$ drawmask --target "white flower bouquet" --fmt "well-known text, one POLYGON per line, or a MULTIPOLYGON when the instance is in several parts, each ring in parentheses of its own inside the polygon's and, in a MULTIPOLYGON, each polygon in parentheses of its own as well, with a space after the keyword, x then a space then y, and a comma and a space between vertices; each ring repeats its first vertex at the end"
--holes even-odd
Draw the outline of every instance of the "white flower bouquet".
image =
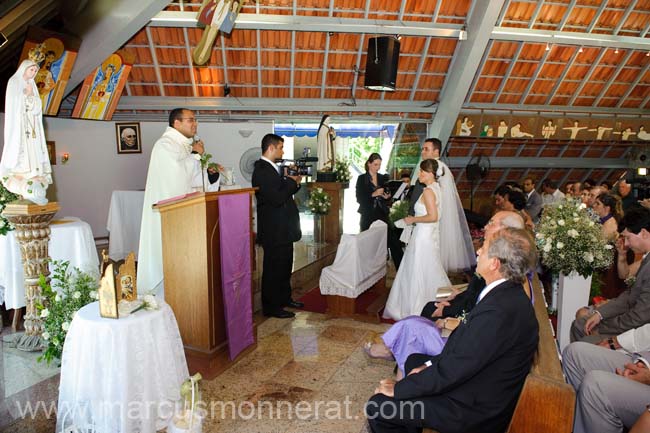
POLYGON ((331 197, 322 188, 318 187, 312 190, 306 204, 312 214, 323 215, 327 215, 331 207, 331 197))
POLYGON ((43 325, 42 338, 48 342, 42 356, 38 357, 38 361, 44 360, 49 364, 52 360, 61 358, 63 346, 70 324, 76 312, 84 306, 98 299, 97 289, 98 285, 96 277, 76 269, 68 272, 69 262, 53 261, 54 270, 51 284, 47 283, 44 276, 40 275, 39 284, 42 290, 42 301, 37 306, 43 325))
POLYGON ((346 183, 350 182, 351 176, 350 167, 350 163, 348 159, 337 159, 334 164, 334 170, 333 170, 336 174, 336 178, 337 182, 346 183))
POLYGON ((536 235, 536 242, 541 255, 542 263, 553 272, 568 275, 573 271, 586 278, 591 275, 597 269, 605 268, 611 265, 613 257, 613 246, 607 242, 603 235, 601 226, 595 216, 588 212, 585 205, 578 201, 568 200, 551 205, 546 205, 536 235))

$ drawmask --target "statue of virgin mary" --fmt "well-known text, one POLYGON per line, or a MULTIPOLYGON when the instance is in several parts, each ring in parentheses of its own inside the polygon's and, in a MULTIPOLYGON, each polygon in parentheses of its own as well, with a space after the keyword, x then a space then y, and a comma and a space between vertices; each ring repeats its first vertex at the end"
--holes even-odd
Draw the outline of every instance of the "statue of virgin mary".
POLYGON ((52 183, 51 168, 45 138, 42 120, 42 104, 34 78, 39 68, 38 64, 32 60, 26 59, 20 65, 17 71, 9 80, 7 85, 5 107, 4 138, 4 145, 0 162, 0 180, 8 190, 40 205, 45 205, 48 201, 45 195, 48 185, 52 183))

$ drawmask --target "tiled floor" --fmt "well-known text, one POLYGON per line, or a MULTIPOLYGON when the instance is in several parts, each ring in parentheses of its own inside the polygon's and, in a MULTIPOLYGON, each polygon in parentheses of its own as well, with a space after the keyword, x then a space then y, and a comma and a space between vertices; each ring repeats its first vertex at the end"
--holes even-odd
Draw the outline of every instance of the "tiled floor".
MULTIPOLYGON (((392 375, 393 364, 387 361, 368 359, 362 348, 362 344, 385 330, 388 325, 356 322, 348 319, 332 319, 318 313, 298 312, 294 320, 270 318, 261 322, 258 327, 258 347, 214 380, 202 382, 203 398, 210 412, 204 424, 204 432, 356 432, 365 431, 362 409, 365 402, 373 392, 379 380, 392 375)), ((57 400, 58 374, 56 367, 34 366, 36 354, 15 353, 13 349, 3 348, 1 389, 4 399, 0 404, 0 432, 53 432, 55 423, 52 416, 49 420, 42 411, 33 419, 20 419, 18 403, 44 401, 47 407, 57 400), (30 377, 39 384, 22 390, 30 377)))

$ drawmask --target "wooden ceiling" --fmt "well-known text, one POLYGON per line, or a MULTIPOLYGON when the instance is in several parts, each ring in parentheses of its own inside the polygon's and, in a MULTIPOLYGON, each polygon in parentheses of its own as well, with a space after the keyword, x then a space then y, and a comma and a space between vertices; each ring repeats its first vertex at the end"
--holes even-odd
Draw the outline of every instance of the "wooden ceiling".
POLYGON ((325 112, 344 118, 408 120, 431 123, 449 85, 460 86, 452 77, 476 64, 469 79, 460 85, 467 88, 457 104, 457 112, 472 110, 593 113, 641 116, 650 113, 650 0, 546 0, 542 1, 484 0, 500 6, 497 21, 483 30, 480 26, 481 17, 472 16, 481 6, 481 0, 264 0, 245 4, 231 34, 218 36, 207 66, 193 66, 190 55, 204 31, 191 21, 200 5, 200 0, 174 1, 127 41, 124 47, 135 55, 136 60, 115 118, 161 117, 175 105, 188 105, 204 116, 228 118, 270 117, 275 119, 318 118, 325 112), (363 88, 368 38, 387 33, 400 36, 401 48, 395 92, 374 92, 363 88), (463 56, 463 44, 482 44, 486 49, 463 56), (467 32, 468 40, 459 40, 460 31, 467 32), (231 96, 223 97, 226 84, 231 96))

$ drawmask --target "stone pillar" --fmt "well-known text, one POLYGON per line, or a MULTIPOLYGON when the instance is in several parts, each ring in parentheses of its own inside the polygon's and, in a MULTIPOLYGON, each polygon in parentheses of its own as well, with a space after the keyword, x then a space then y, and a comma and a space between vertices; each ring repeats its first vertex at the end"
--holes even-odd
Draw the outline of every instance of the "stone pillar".
POLYGON ((44 275, 48 283, 50 282, 48 263, 49 256, 48 249, 50 234, 50 222, 59 209, 58 203, 52 201, 43 206, 24 200, 8 204, 2 214, 15 226, 15 235, 20 247, 24 273, 26 305, 25 326, 25 335, 29 337, 40 337, 42 330, 42 322, 35 306, 42 301, 42 293, 39 284, 40 273, 44 275))

